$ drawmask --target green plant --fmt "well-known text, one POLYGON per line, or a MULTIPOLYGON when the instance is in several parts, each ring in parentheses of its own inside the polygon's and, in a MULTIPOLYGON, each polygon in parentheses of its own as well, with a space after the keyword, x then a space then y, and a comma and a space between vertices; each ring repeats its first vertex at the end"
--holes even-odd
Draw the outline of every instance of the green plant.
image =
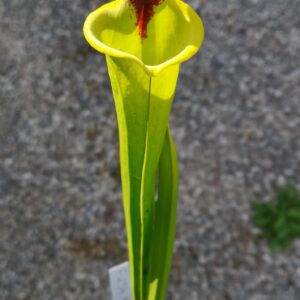
POLYGON ((262 237, 266 238, 269 246, 271 250, 281 250, 289 248, 296 238, 300 237, 300 194, 294 186, 289 185, 285 187, 280 188, 277 193, 276 201, 268 203, 253 202, 253 208, 254 212, 253 219, 254 224, 261 229, 262 237))
POLYGON ((172 257, 175 232, 178 180, 178 170, 176 153, 169 127, 169 115, 175 92, 180 64, 193 56, 199 49, 203 41, 204 31, 201 19, 188 5, 179 0, 117 0, 108 3, 91 13, 85 21, 83 32, 90 45, 98 51, 105 54, 116 108, 119 131, 121 171, 123 199, 128 245, 133 300, 164 300, 166 292, 172 257))

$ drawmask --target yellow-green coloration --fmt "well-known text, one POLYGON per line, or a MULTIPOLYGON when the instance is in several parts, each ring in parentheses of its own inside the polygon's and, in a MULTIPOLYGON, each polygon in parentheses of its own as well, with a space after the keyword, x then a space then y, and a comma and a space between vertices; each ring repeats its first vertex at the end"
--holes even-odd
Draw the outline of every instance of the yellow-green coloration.
POLYGON ((202 43, 204 32, 200 18, 188 5, 178 0, 165 0, 155 8, 155 13, 148 25, 146 38, 142 39, 139 34, 129 0, 117 0, 104 5, 89 15, 84 23, 84 34, 90 45, 100 52, 105 54, 116 107, 119 130, 121 170, 123 198, 128 244, 133 300, 165 300, 166 291, 172 257, 175 229, 177 198, 178 174, 176 153, 168 125, 169 114, 174 96, 180 63, 184 62, 197 52, 202 43), (157 197, 156 194, 156 181, 158 176, 157 197))

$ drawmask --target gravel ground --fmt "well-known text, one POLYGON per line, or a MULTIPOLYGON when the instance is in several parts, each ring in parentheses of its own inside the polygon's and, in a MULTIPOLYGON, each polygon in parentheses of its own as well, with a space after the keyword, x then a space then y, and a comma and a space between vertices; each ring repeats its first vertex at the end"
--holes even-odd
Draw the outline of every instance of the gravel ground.
MULTIPOLYGON (((110 299, 107 271, 109 267, 126 260, 127 254, 121 198, 116 119, 104 58, 92 50, 83 39, 81 29, 85 15, 102 3, 95 0, 0 0, 0 250, 0 300, 103 300, 110 299)), ((180 161, 180 186, 177 231, 173 268, 169 287, 168 300, 300 300, 300 241, 289 252, 272 254, 250 221, 251 212, 250 205, 254 198, 263 201, 271 200, 277 187, 291 182, 300 188, 300 0, 192 0, 192 4, 202 16, 206 29, 206 39, 201 52, 191 61, 183 65, 172 113, 171 123, 180 161)))

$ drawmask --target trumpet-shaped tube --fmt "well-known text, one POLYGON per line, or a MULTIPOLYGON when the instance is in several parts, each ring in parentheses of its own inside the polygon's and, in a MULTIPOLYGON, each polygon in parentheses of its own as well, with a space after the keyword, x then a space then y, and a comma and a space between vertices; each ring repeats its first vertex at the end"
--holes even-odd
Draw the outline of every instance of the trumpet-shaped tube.
POLYGON ((174 243, 177 197, 178 175, 176 153, 168 125, 168 119, 176 87, 180 63, 185 61, 195 54, 201 46, 204 32, 200 18, 188 5, 178 0, 116 0, 100 7, 88 16, 84 25, 84 34, 90 45, 100 52, 105 54, 116 108, 119 131, 121 169, 123 199, 128 245, 132 287, 134 300, 163 300, 165 296, 174 243), (157 196, 156 195, 156 183, 158 179, 157 196))

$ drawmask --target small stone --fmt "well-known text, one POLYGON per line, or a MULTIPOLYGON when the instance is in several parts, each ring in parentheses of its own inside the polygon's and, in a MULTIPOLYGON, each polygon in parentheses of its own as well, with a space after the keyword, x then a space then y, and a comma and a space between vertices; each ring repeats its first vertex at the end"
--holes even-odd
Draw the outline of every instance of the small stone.
POLYGON ((281 175, 277 177, 277 184, 280 186, 285 186, 287 184, 286 180, 284 176, 281 175))
POLYGON ((76 274, 75 272, 75 277, 78 281, 82 281, 86 279, 87 278, 87 274, 86 274, 82 272, 77 272, 76 274))
POLYGON ((11 167, 11 166, 13 163, 13 159, 11 158, 6 158, 3 163, 5 164, 3 165, 7 168, 11 167))
POLYGON ((225 64, 226 60, 225 61, 225 56, 221 54, 217 55, 214 55, 211 60, 211 64, 213 68, 217 70, 222 68, 225 64))

